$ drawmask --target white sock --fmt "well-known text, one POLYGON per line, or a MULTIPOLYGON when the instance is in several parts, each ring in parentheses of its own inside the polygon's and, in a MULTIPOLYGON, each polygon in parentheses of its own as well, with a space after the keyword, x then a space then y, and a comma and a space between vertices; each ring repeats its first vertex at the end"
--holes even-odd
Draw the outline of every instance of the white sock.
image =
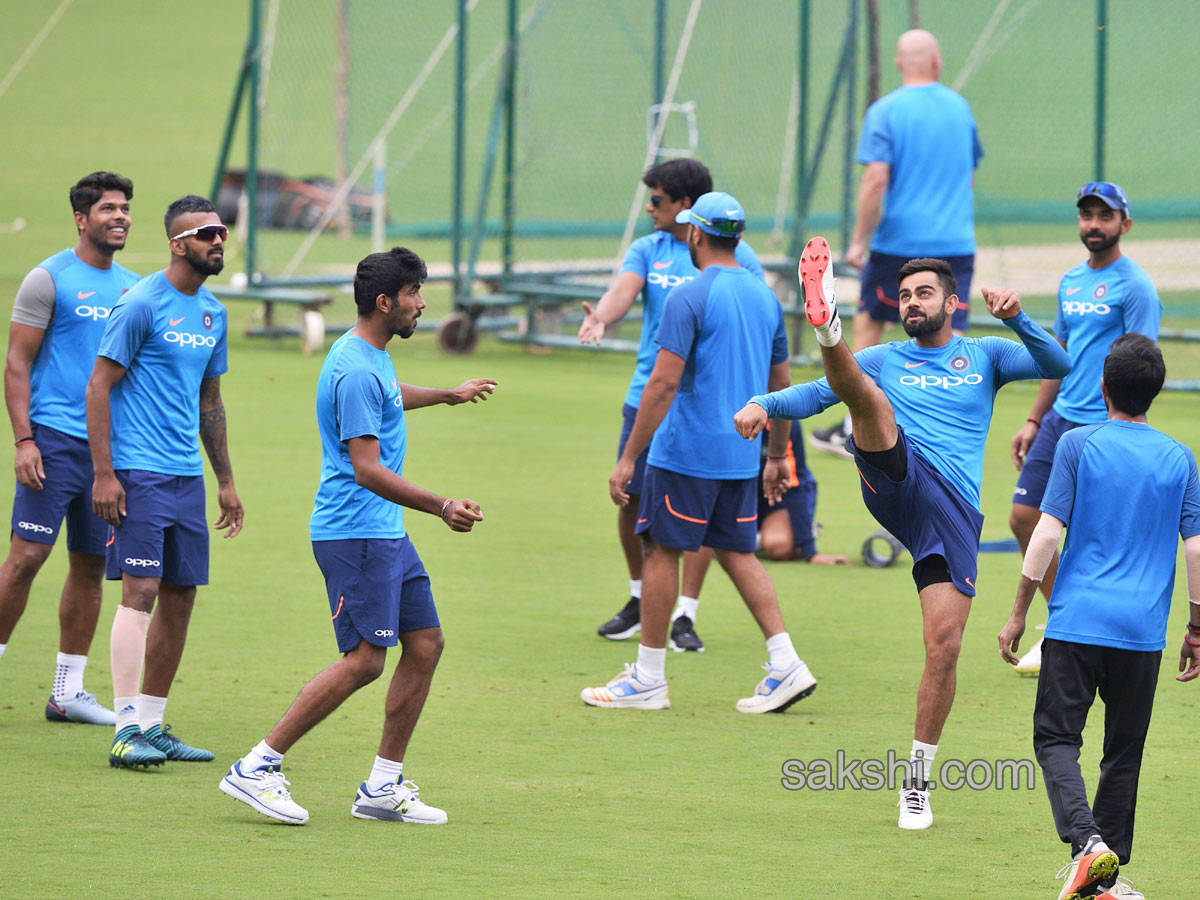
POLYGON ((1078 853, 1073 856, 1073 860, 1078 860, 1084 855, 1100 851, 1106 851, 1111 850, 1103 840, 1099 834, 1092 836, 1082 849, 1078 853))
POLYGON ((682 615, 689 617, 695 624, 699 600, 695 598, 680 595, 677 600, 677 603, 671 617, 672 621, 682 615))
POLYGON ((852 422, 850 414, 848 413, 844 416, 843 425, 843 433, 849 436, 852 432, 852 422))
POLYGON ((87 659, 87 655, 72 655, 59 652, 57 656, 56 672, 53 684, 53 699, 58 700, 73 700, 77 694, 83 691, 83 680, 87 659))
POLYGON ((665 666, 666 648, 651 648, 639 643, 636 667, 639 680, 644 684, 653 684, 665 679, 665 666))
POLYGON ((642 579, 630 579, 630 594, 631 598, 635 598, 640 600, 642 592, 642 579))
POLYGON ((368 789, 375 792, 385 785, 399 783, 402 777, 402 761, 394 761, 385 759, 376 755, 367 783, 368 789))
POLYGON ((2 657, 7 645, 5 644, 0 644, 0 657, 2 657))
POLYGON ((269 746, 264 739, 257 744, 243 759, 243 771, 251 771, 262 768, 268 768, 281 766, 284 754, 278 752, 269 746))
POLYGON ((130 726, 140 727, 138 712, 138 696, 114 698, 114 705, 116 721, 115 726, 116 732, 120 732, 123 728, 130 726))
POLYGON ((162 723, 167 701, 167 697, 155 697, 144 693, 139 695, 138 701, 140 716, 140 727, 144 734, 154 726, 162 723))
POLYGON ((819 344, 825 347, 835 347, 842 339, 842 329, 840 319, 836 311, 831 319, 826 325, 814 327, 814 331, 819 344))
POLYGON ((795 650, 788 632, 782 632, 771 636, 766 641, 766 646, 769 656, 770 668, 780 671, 789 669, 800 660, 795 650))
POLYGON ((936 755, 937 745, 924 743, 914 739, 910 755, 910 759, 912 763, 912 770, 918 780, 928 783, 930 776, 931 766, 936 755))

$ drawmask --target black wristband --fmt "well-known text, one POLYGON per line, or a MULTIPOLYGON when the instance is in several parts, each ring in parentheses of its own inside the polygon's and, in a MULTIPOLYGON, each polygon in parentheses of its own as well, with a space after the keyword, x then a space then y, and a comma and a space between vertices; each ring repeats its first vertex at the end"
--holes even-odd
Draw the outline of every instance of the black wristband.
POLYGON ((1200 634, 1200 625, 1196 625, 1189 621, 1186 625, 1188 631, 1194 634, 1200 634))
POLYGON ((786 455, 784 456, 772 456, 768 454, 767 459, 771 460, 782 461, 787 459, 786 455))
POLYGON ((27 442, 34 442, 35 438, 31 435, 23 437, 14 442, 14 447, 15 447, 27 442))

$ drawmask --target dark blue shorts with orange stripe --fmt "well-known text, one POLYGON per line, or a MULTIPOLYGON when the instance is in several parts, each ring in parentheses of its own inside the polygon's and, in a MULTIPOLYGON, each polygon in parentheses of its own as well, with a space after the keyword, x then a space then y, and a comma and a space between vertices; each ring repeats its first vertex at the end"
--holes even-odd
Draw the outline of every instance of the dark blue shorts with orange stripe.
MULTIPOLYGON (((899 320, 898 287, 896 280, 897 272, 911 257, 890 255, 872 251, 862 272, 858 312, 866 311, 872 320, 895 323, 899 320)), ((968 330, 968 309, 975 257, 971 255, 943 257, 949 263, 958 284, 957 293, 959 304, 952 316, 952 327, 961 334, 968 330)))
POLYGON ((648 535, 655 543, 678 550, 695 551, 703 545, 716 549, 743 552, 754 552, 757 529, 757 478, 721 480, 701 478, 647 465, 643 484, 636 533, 648 535))

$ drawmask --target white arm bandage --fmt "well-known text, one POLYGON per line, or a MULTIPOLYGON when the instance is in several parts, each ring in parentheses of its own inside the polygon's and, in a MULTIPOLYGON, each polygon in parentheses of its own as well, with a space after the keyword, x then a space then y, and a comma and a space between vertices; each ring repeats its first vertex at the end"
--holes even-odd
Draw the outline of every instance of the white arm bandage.
POLYGON ((1041 583, 1057 548, 1064 524, 1054 516, 1043 513, 1038 522, 1031 536, 1025 555, 1022 568, 1022 575, 1033 581, 1041 583))
POLYGON ((1200 534, 1184 540, 1185 567, 1187 575, 1188 593, 1189 599, 1192 604, 1200 605, 1200 534))

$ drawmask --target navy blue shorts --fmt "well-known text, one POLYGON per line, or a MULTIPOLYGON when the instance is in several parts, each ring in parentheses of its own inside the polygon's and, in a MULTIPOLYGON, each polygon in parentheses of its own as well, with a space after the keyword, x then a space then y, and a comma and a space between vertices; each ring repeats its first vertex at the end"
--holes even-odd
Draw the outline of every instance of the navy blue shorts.
POLYGON ((121 579, 123 572, 138 577, 156 577, 169 584, 182 587, 208 584, 209 540, 205 504, 205 484, 202 476, 176 476, 140 470, 118 470, 116 474, 126 493, 126 515, 117 529, 109 528, 109 542, 107 548, 106 575, 109 580, 121 579))
MULTIPOLYGON (((867 311, 872 320, 895 323, 899 321, 898 288, 896 278, 899 269, 912 257, 894 256, 871 251, 862 275, 858 311, 867 311)), ((950 265, 957 282, 957 295, 960 303, 952 316, 952 329, 964 334, 968 328, 968 309, 975 257, 971 255, 943 257, 950 265)))
POLYGON ((774 506, 770 506, 762 493, 761 472, 757 484, 758 520, 760 527, 768 515, 784 509, 788 514, 793 534, 793 542, 798 553, 806 559, 817 553, 813 529, 817 489, 816 481, 806 469, 798 473, 800 484, 790 488, 774 506))
POLYGON ((350 652, 362 641, 381 647, 397 646, 399 635, 422 629, 440 627, 428 574, 411 540, 407 536, 399 539, 352 539, 312 541, 313 553, 324 577, 339 652, 350 652))
POLYGON ((756 478, 724 480, 699 478, 647 465, 635 533, 648 535, 656 543, 669 548, 694 552, 702 546, 739 552, 754 552, 757 528, 756 478))
POLYGON ((54 545, 65 517, 68 549, 98 556, 103 556, 110 527, 94 513, 92 501, 93 467, 87 441, 33 422, 32 433, 41 454, 45 476, 42 490, 32 490, 18 483, 15 490, 11 526, 13 534, 31 542, 54 545))
POLYGON ((907 472, 904 481, 893 482, 885 472, 866 461, 850 439, 847 445, 853 452, 860 476, 862 494, 867 507, 879 524, 899 540, 913 554, 915 579, 917 563, 929 556, 938 555, 946 560, 954 586, 969 597, 976 594, 977 558, 983 515, 961 496, 958 490, 908 443, 903 430, 897 427, 907 455, 907 472))
MULTIPOLYGON (((647 446, 637 458, 633 475, 628 484, 626 491, 630 496, 640 496, 642 492, 648 455, 649 446, 647 446)), ((619 459, 630 436, 637 413, 637 408, 624 403, 622 408, 623 422, 618 445, 617 458, 619 459)))
POLYGON ((1052 466, 1056 446, 1062 434, 1081 426, 1064 418, 1052 409, 1044 415, 1038 432, 1027 453, 1014 492, 1013 503, 1039 508, 1043 498, 1052 466))

